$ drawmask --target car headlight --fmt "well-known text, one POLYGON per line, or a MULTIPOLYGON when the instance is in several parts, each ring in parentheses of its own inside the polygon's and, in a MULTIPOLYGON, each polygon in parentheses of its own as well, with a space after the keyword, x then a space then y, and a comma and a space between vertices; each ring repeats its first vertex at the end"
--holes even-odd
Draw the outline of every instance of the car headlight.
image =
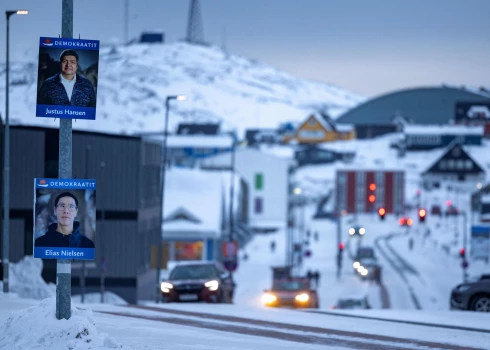
POLYGON ((219 286, 219 282, 216 280, 212 280, 207 282, 204 284, 210 291, 215 291, 217 290, 219 286))
POLYGON ((309 295, 305 293, 301 293, 303 294, 296 295, 295 300, 302 302, 305 302, 309 300, 309 295))
POLYGON ((356 261, 353 263, 353 268, 355 269, 359 268, 360 264, 360 262, 356 261))
POLYGON ((364 269, 364 267, 360 265, 359 266, 357 269, 357 270, 360 274, 364 269))
POLYGON ((350 235, 354 235, 355 233, 355 229, 354 228, 350 228, 349 231, 349 233, 350 235))
POLYGON ((365 229, 364 228, 360 228, 359 231, 360 234, 363 235, 365 234, 365 229))
POLYGON ((361 275, 364 276, 366 276, 368 274, 368 270, 366 269, 365 269, 361 271, 361 275))
POLYGON ((277 299, 277 298, 274 294, 270 293, 264 293, 262 297, 262 302, 263 300, 264 304, 270 304, 276 301, 277 299))
POLYGON ((169 290, 173 288, 173 285, 170 283, 166 282, 162 282, 161 285, 161 291, 164 293, 168 293, 171 291, 169 290))
POLYGON ((456 290, 459 292, 464 292, 470 289, 471 287, 471 285, 466 285, 462 284, 464 285, 460 285, 456 287, 456 290))

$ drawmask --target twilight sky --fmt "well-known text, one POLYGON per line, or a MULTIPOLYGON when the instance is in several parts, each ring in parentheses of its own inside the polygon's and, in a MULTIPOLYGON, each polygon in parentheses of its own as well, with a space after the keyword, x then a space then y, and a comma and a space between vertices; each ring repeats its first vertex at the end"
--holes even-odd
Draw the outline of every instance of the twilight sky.
MULTIPOLYGON (((448 84, 476 86, 490 86, 490 0, 200 0, 205 40, 220 47, 224 42, 229 52, 262 61, 299 77, 328 82, 369 97, 379 95, 393 90, 416 86, 448 84)), ((26 16, 14 15, 10 21, 10 60, 32 60, 37 57, 39 36, 58 36, 61 31, 61 0, 1 0, 0 10, 28 9, 31 13, 26 16)), ((185 37, 190 0, 129 0, 129 38, 137 37, 144 30, 164 29, 168 43, 185 37)), ((89 39, 99 39, 102 43, 115 40, 122 41, 124 34, 124 0, 74 0, 74 36, 89 39)), ((0 61, 5 62, 5 14, 0 16, 0 61)))

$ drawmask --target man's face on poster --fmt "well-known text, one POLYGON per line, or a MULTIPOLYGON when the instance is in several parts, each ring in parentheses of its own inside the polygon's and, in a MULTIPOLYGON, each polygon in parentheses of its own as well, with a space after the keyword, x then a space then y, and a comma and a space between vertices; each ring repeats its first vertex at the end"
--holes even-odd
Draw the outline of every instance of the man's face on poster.
POLYGON ((53 209, 55 209, 55 215, 57 219, 58 224, 60 224, 64 226, 68 226, 72 225, 74 220, 77 215, 78 211, 75 200, 70 197, 63 197, 59 199, 57 206, 53 209))
POLYGON ((64 76, 72 76, 76 74, 78 67, 77 57, 68 55, 67 56, 63 56, 61 62, 61 70, 64 76))

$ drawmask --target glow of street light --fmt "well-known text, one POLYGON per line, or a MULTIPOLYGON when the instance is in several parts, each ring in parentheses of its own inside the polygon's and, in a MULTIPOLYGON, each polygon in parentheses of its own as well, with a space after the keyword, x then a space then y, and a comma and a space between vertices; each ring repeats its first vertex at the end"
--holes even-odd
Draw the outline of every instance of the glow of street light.
POLYGON ((17 10, 16 14, 22 15, 26 15, 30 12, 27 10, 17 10))
POLYGON ((482 188, 482 184, 480 182, 477 184, 477 188, 480 189, 482 188))
POLYGON ((301 188, 298 187, 294 189, 294 193, 297 195, 301 194, 302 191, 301 188))
POLYGON ((175 98, 179 101, 183 101, 187 99, 187 96, 185 95, 179 95, 175 98))

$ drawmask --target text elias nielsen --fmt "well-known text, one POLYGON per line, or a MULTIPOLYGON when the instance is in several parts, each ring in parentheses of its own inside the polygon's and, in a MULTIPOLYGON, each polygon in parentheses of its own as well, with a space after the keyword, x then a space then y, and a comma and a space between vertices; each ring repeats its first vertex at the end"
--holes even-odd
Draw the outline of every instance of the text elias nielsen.
MULTIPOLYGON (((85 253, 81 252, 77 252, 69 250, 61 250, 61 254, 62 256, 73 257, 83 257, 85 253)), ((55 251, 47 249, 46 248, 45 255, 48 256, 60 256, 60 252, 55 251)))

